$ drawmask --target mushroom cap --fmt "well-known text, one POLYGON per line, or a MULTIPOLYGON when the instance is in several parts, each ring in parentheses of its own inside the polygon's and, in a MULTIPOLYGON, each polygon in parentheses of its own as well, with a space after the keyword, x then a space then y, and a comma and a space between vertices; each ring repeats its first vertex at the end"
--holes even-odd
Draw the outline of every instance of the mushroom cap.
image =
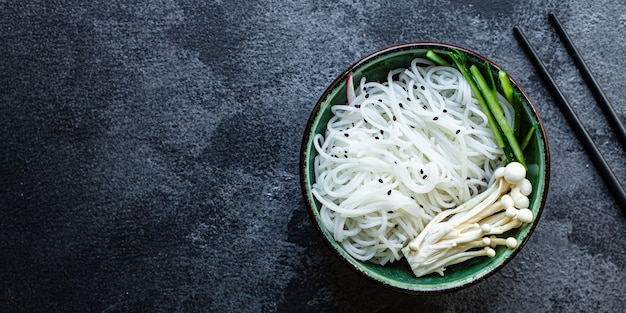
POLYGON ((506 240, 506 244, 509 249, 514 249, 517 245, 517 240, 513 237, 508 237, 506 240))
POLYGON ((532 211, 527 208, 522 208, 524 209, 520 209, 517 214, 517 218, 522 222, 532 222, 533 218, 533 214, 532 211))
POLYGON ((482 224, 480 227, 482 231, 482 232, 487 233, 491 231, 491 225, 487 224, 482 224))
POLYGON ((500 167, 495 170, 493 176, 494 174, 495 179, 498 179, 503 177, 504 176, 504 172, 505 168, 504 167, 500 167))
POLYGON ((493 258, 496 254, 495 250, 489 247, 485 247, 486 255, 491 258, 492 256, 493 258))
POLYGON ((505 212, 506 216, 513 218, 517 216, 519 210, 514 207, 508 207, 505 212))
POLYGON ((503 208, 507 209, 514 206, 515 204, 514 200, 509 194, 505 194, 501 196, 500 201, 503 208))
POLYGON ((528 208, 529 206, 529 201, 528 197, 524 196, 524 195, 520 193, 515 197, 513 197, 513 199, 515 203, 515 207, 520 208, 528 208))
POLYGON ((520 182, 519 187, 520 193, 521 193, 526 196, 530 195, 532 192, 532 183, 527 179, 525 179, 520 182))
POLYGON ((507 164, 505 168, 504 169, 504 179, 511 184, 517 184, 521 182, 526 176, 526 170, 524 166, 520 163, 518 162, 512 162, 508 164, 507 164))

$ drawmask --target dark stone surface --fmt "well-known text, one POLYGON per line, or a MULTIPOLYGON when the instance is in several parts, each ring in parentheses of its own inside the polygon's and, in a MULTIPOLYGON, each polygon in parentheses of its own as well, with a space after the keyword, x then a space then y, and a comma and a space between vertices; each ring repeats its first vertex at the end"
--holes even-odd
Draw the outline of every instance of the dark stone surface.
POLYGON ((626 305, 626 220, 510 30, 516 25, 523 27, 619 178, 626 184, 626 157, 569 56, 548 23, 547 12, 557 12, 620 115, 626 121, 625 49, 626 5, 623 1, 391 1, 171 1, 22 1, 0 0, 0 312, 457 312, 623 312, 626 305), (337 260, 318 238, 305 211, 298 181, 298 156, 303 128, 314 103, 333 78, 357 59, 380 48, 408 41, 441 41, 465 46, 491 58, 525 86, 544 120, 552 148, 552 177, 547 205, 534 235, 512 263, 482 283, 452 294, 424 297, 411 296, 383 289, 358 276, 337 260))

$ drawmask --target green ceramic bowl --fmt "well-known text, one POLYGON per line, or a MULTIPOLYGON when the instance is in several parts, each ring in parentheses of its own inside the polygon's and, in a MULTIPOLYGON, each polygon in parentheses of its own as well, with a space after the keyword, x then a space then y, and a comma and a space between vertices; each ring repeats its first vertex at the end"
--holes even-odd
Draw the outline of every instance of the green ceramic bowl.
POLYGON ((415 277, 404 259, 389 265, 382 266, 367 262, 359 261, 350 256, 333 238, 330 232, 321 225, 319 210, 321 206, 311 193, 312 187, 315 181, 313 163, 317 153, 312 143, 315 133, 325 133, 327 123, 331 115, 330 106, 346 103, 346 81, 349 73, 353 73, 355 83, 364 76, 369 80, 384 81, 389 70, 405 67, 409 67, 411 60, 416 57, 424 57, 428 49, 444 54, 451 49, 455 49, 467 55, 469 61, 483 68, 486 60, 494 71, 501 67, 477 53, 461 47, 448 44, 428 42, 402 44, 383 49, 367 56, 355 63, 340 74, 324 92, 314 107, 307 124, 302 141, 300 160, 301 185, 306 206, 314 225, 323 239, 342 261, 354 270, 369 279, 382 285, 399 291, 416 294, 428 294, 448 292, 469 286, 485 279, 509 262, 524 245, 533 231, 539 219, 546 199, 549 179, 549 150, 544 128, 536 109, 526 93, 512 77, 513 87, 523 95, 522 134, 534 123, 540 123, 524 153, 528 167, 528 179, 532 182, 534 190, 530 198, 530 208, 536 217, 534 221, 511 231, 510 235, 516 238, 520 244, 514 251, 500 246, 494 258, 476 258, 447 268, 443 277, 436 273, 419 278, 415 277))

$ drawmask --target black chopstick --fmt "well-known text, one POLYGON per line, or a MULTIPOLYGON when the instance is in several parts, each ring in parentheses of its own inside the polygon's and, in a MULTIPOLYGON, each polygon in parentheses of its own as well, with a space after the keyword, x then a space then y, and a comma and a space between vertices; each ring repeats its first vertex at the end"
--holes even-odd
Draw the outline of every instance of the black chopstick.
POLYGON ((579 140, 586 150, 589 155, 591 160, 600 174, 615 200, 622 210, 626 215, 626 193, 616 176, 608 165, 586 130, 574 112, 568 101, 559 88, 549 72, 528 40, 522 29, 514 26, 513 30, 518 40, 524 47, 534 65, 545 81, 556 99, 562 112, 570 123, 579 140))
POLYGON ((593 93, 594 94, 599 105, 605 114, 608 121, 614 129, 618 139, 621 144, 623 149, 626 149, 626 129, 610 102, 579 52, 575 45, 554 13, 549 13, 548 16, 551 23, 567 48, 585 80, 593 93))

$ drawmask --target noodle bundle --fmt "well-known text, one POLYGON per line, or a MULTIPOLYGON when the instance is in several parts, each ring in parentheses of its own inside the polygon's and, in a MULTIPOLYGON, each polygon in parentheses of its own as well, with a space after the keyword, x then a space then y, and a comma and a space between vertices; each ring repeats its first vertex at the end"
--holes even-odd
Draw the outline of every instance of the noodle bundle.
MULTIPOLYGON (((486 118, 472 94, 469 84, 458 70, 452 67, 434 65, 430 60, 417 58, 411 62, 411 66, 390 71, 385 82, 369 82, 362 78, 355 90, 355 98, 346 105, 335 105, 331 107, 332 116, 327 125, 326 133, 315 135, 314 144, 318 154, 314 161, 315 181, 311 192, 321 204, 320 215, 323 225, 349 254, 356 259, 382 265, 402 259, 402 248, 420 233, 436 214, 460 205, 487 188, 491 184, 494 170, 505 163, 503 151, 497 145, 486 118)), ((513 108, 499 95, 507 121, 512 126, 513 108)))

